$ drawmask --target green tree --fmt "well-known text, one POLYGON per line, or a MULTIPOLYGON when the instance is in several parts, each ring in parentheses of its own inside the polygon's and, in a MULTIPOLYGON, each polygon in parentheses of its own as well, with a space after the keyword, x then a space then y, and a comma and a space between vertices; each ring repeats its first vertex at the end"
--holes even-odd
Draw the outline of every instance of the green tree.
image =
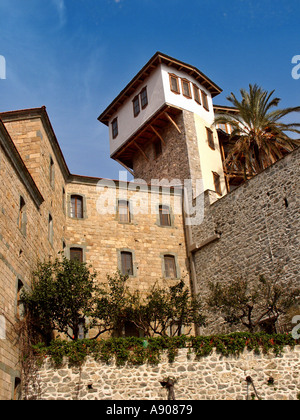
POLYGON ((205 319, 202 313, 202 304, 199 296, 193 297, 189 290, 185 285, 184 280, 180 281, 167 289, 156 285, 151 289, 148 295, 144 298, 137 292, 131 296, 131 311, 129 316, 130 320, 148 336, 158 335, 165 336, 169 335, 174 336, 180 336, 183 332, 185 326, 191 330, 193 325, 199 326, 204 325, 205 319))
POLYGON ((39 263, 37 268, 33 274, 31 289, 23 292, 22 298, 27 314, 30 318, 33 325, 48 337, 52 334, 54 330, 65 334, 70 338, 74 340, 78 339, 81 325, 86 330, 85 320, 89 318, 91 328, 95 323, 96 297, 98 293, 98 288, 95 282, 96 273, 89 270, 92 268, 76 260, 71 261, 64 257, 61 260, 57 259, 53 262, 49 261, 43 263, 39 263))
POLYGON ((281 120, 293 112, 300 112, 300 106, 281 109, 276 109, 280 102, 280 98, 272 97, 275 91, 267 92, 257 85, 249 84, 249 93, 244 89, 240 89, 241 97, 241 101, 232 93, 227 98, 236 109, 237 112, 229 113, 221 113, 215 116, 215 124, 222 123, 226 123, 230 124, 233 130, 229 137, 232 145, 225 161, 225 165, 228 171, 243 171, 245 177, 254 175, 260 172, 284 156, 285 152, 290 152, 300 145, 300 140, 289 137, 287 133, 295 133, 300 134, 299 127, 300 123, 285 123, 281 120))
POLYGON ((116 332, 122 328, 129 314, 130 298, 129 290, 126 284, 128 276, 122 275, 119 270, 112 276, 107 274, 107 282, 102 284, 99 288, 98 291, 95 315, 97 322, 98 332, 94 338, 98 337, 105 332, 116 332))
POLYGON ((296 287, 292 282, 281 282, 278 275, 272 279, 267 279, 262 275, 255 282, 250 282, 242 278, 236 279, 228 284, 210 283, 210 292, 207 301, 208 307, 218 314, 222 316, 227 324, 246 327, 251 333, 258 329, 264 330, 267 332, 276 332, 276 324, 280 315, 285 315, 291 307, 299 302, 300 296, 300 289, 296 287))

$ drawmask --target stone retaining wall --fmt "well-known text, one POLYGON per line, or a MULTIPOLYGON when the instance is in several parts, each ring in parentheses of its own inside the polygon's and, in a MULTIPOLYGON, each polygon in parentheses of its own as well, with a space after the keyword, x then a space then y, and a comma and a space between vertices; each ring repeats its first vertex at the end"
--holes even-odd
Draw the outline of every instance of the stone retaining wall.
MULTIPOLYGON (((169 363, 166 354, 162 356, 161 364, 154 366, 147 365, 137 366, 131 366, 127 365, 119 367, 114 364, 104 364, 89 357, 81 368, 68 367, 67 359, 61 369, 55 369, 52 365, 51 359, 47 358, 39 373, 38 381, 41 391, 40 399, 53 400, 167 400, 167 392, 159 382, 168 377, 176 377, 175 394, 176 400, 247 400, 247 386, 246 377, 251 376, 259 397, 264 400, 296 400, 300 390, 300 367, 299 363, 300 351, 300 344, 293 349, 286 347, 281 357, 276 357, 272 354, 262 355, 257 355, 246 350, 240 357, 225 357, 214 352, 209 356, 195 360, 195 354, 189 354, 187 349, 180 349, 174 363, 169 363)), ((253 388, 249 386, 249 399, 253 393, 253 388)))

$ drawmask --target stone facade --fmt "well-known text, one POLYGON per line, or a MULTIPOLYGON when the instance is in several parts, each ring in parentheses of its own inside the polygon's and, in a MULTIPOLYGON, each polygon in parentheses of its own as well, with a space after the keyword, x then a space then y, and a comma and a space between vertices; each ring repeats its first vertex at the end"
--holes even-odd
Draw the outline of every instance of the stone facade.
POLYGON ((10 115, 6 126, 1 123, 0 130, 1 143, 0 152, 1 164, 0 168, 2 181, 0 185, 1 203, 0 222, 1 227, 0 236, 0 315, 4 321, 4 339, 0 339, 0 399, 10 399, 14 397, 14 387, 21 377, 20 368, 17 323, 22 316, 22 309, 19 304, 20 295, 23 287, 29 287, 31 282, 31 274, 38 262, 56 256, 58 252, 62 250, 62 239, 64 235, 65 217, 62 207, 62 194, 57 194, 65 183, 53 151, 51 151, 56 169, 54 182, 51 186, 49 169, 50 161, 50 143, 47 137, 42 119, 43 110, 40 110, 39 116, 35 116, 24 121, 10 115), (53 222, 53 234, 50 235, 49 214, 53 222), (31 139, 34 153, 30 153, 31 139))
POLYGON ((51 361, 47 359, 39 372, 37 379, 40 394, 29 394, 34 398, 49 400, 167 400, 167 391, 159 384, 167 377, 176 378, 175 391, 175 400, 236 400, 257 399, 252 386, 247 386, 246 377, 251 376, 259 398, 263 400, 297 400, 300 391, 299 368, 300 346, 296 346, 293 350, 286 347, 281 357, 275 357, 271 354, 265 355, 261 354, 257 355, 246 350, 238 357, 225 357, 213 351, 211 355, 195 360, 195 355, 186 349, 179 350, 178 355, 173 363, 168 363, 167 354, 163 356, 159 365, 155 366, 144 365, 138 366, 107 364, 97 362, 89 357, 81 368, 69 368, 67 361, 59 370, 53 367, 51 361))
MULTIPOLYGON (((270 278, 280 273, 281 280, 291 280, 298 288, 300 283, 299 271, 300 245, 299 240, 300 236, 299 209, 300 200, 299 179, 300 172, 299 167, 300 148, 293 152, 221 199, 214 201, 214 193, 207 191, 204 195, 205 207, 204 218, 201 224, 192 227, 192 233, 191 242, 196 244, 193 252, 197 279, 197 289, 204 297, 207 292, 207 286, 209 282, 227 282, 242 277, 250 281, 256 279, 261 275, 270 278)), ((215 331, 216 326, 212 323, 211 327, 215 331)))
MULTIPOLYGON (((201 178, 201 172, 199 160, 194 164, 195 168, 191 166, 189 158, 195 151, 189 150, 191 142, 194 148, 197 147, 197 143, 192 141, 195 134, 195 126, 193 120, 193 114, 187 111, 182 111, 174 120, 181 132, 180 134, 171 122, 164 127, 160 134, 164 140, 164 144, 161 144, 162 152, 159 156, 155 156, 155 149, 154 144, 150 142, 145 148, 144 153, 149 157, 149 161, 146 160, 144 155, 140 152, 134 157, 133 164, 133 170, 136 178, 145 180, 149 185, 152 179, 165 179, 169 181, 178 180, 182 185, 185 179, 197 178, 201 178), (189 120, 187 125, 185 119, 189 120), (192 174, 191 171, 198 172, 192 174), (180 164, 177 163, 180 158, 180 164)), ((199 155, 197 150, 195 156, 199 155)))
MULTIPOLYGON (((257 176, 226 195, 221 153, 215 127, 211 132, 213 145, 209 145, 207 132, 212 122, 214 112, 196 114, 195 108, 180 108, 181 101, 173 106, 172 117, 164 111, 163 121, 153 131, 150 120, 140 123, 149 125, 146 140, 133 149, 132 161, 135 178, 143 181, 130 183, 73 175, 69 172, 45 108, 0 113, 0 277, 0 399, 13 399, 21 377, 16 324, 21 317, 19 299, 22 287, 30 287, 32 271, 38 262, 56 258, 62 250, 69 257, 72 248, 81 249, 84 260, 97 271, 99 281, 105 281, 107 274, 112 275, 120 268, 121 252, 131 252, 133 259, 133 272, 129 279, 129 287, 146 293, 156 282, 167 287, 180 277, 205 299, 210 281, 226 282, 241 276, 251 280, 261 275, 272 276, 280 269, 283 278, 299 285, 299 148, 257 176), (182 191, 178 189, 150 189, 151 179, 165 180, 166 185, 175 178, 182 184, 187 180, 192 180, 194 199, 199 193, 195 187, 196 180, 202 180, 198 223, 190 226, 182 209, 182 191), (118 199, 129 201, 130 220, 124 223, 118 219, 118 199), (71 217, 70 206, 72 196, 81 197, 83 209, 82 217, 71 217), (159 205, 169 205, 171 226, 160 226, 158 212, 159 205), (167 279, 164 268, 165 255, 173 256, 176 266, 176 276, 167 279), (154 143, 162 139, 162 153, 156 156, 154 143), (212 189, 219 189, 219 194, 212 189)), ((132 373, 144 383, 152 380, 156 383, 162 374, 182 374, 182 396, 208 398, 217 397, 216 390, 221 391, 224 398, 240 398, 243 394, 241 375, 232 379, 228 373, 240 368, 234 366, 227 369, 225 362, 214 355, 207 363, 188 364, 182 359, 171 366, 158 367, 148 371, 146 367, 134 371, 129 367, 119 371, 113 366, 107 367, 107 382, 95 395, 80 389, 80 397, 119 398, 112 380, 124 378, 123 382, 128 388, 127 398, 163 398, 163 390, 156 390, 157 386, 132 384, 132 373), (195 374, 199 369, 201 376, 195 385, 195 374), (227 375, 229 386, 225 385, 225 376, 219 377, 219 373, 227 375)), ((59 389, 49 392, 49 398, 58 398, 68 391, 68 397, 78 397, 78 393, 68 387, 67 382, 78 374, 66 369, 55 376, 59 389)), ((294 376, 291 372, 281 378, 287 389, 275 395, 286 398, 295 398, 294 376), (288 376, 292 381, 289 389, 288 376)), ((258 373, 260 360, 246 356, 243 372, 255 367, 258 373)), ((224 327, 208 319, 209 330, 200 333, 224 331, 224 327)), ((93 379, 91 370, 98 367, 88 361, 85 380, 93 379)), ((183 65, 186 69, 202 79, 200 72, 183 65)), ((181 64, 170 60, 169 65, 181 70, 181 64)), ((131 95, 141 83, 136 78, 137 84, 130 87, 131 95)), ((295 363, 289 360, 284 368, 291 370, 295 363)), ((220 91, 209 82, 213 95, 220 91)), ((154 110, 156 121, 160 119, 159 110, 154 110)), ((291 352, 293 361, 300 354, 291 352)), ((123 101, 117 101, 116 107, 123 106, 123 101)), ((271 398, 271 391, 264 394, 271 398)), ((164 103, 164 110, 170 106, 164 103)), ((137 128, 143 132, 144 126, 137 128)))
POLYGON ((172 255, 176 263, 176 278, 183 278, 189 286, 189 275, 186 250, 181 201, 181 192, 166 194, 158 189, 151 191, 146 184, 141 185, 122 183, 72 175, 68 171, 50 123, 45 108, 1 114, 4 124, 1 123, 0 169, 2 182, 0 186, 1 201, 0 260, 0 307, 1 325, 5 324, 4 337, 0 339, 0 399, 13 399, 15 386, 21 377, 16 326, 21 315, 18 302, 23 287, 30 287, 32 272, 38 262, 56 258, 63 250, 68 257, 71 248, 80 248, 83 253, 83 259, 97 271, 99 282, 105 282, 107 274, 113 275, 120 267, 120 256, 122 251, 131 251, 133 256, 133 275, 129 277, 128 286, 145 293, 155 284, 170 286, 176 279, 166 278, 164 271, 164 255, 172 255), (75 218, 70 216, 70 203, 72 194, 82 197, 84 207, 83 218, 75 218), (118 199, 126 199, 129 203, 131 214, 129 223, 120 222, 118 216, 118 199), (169 205, 171 225, 166 227, 160 226, 158 210, 160 204, 169 205), (111 208, 106 211, 105 206, 106 183, 107 181, 111 208), (24 203, 24 208, 20 208, 20 202, 24 203))
POLYGON ((121 187, 119 182, 109 181, 109 207, 105 208, 105 202, 108 196, 105 188, 106 180, 87 181, 82 179, 75 182, 75 177, 73 181, 67 185, 67 196, 74 194, 80 195, 85 198, 84 202, 86 207, 84 219, 73 219, 67 213, 67 223, 65 236, 67 247, 81 247, 84 251, 84 258, 98 272, 99 281, 106 282, 106 274, 114 274, 120 268, 120 252, 125 251, 132 252, 133 256, 134 274, 129 278, 128 286, 145 293, 156 283, 167 285, 175 280, 167 280, 163 274, 163 254, 174 255, 178 266, 177 278, 184 277, 189 285, 188 269, 186 259, 186 252, 182 213, 177 201, 181 202, 181 198, 173 194, 170 198, 158 192, 151 192, 149 186, 143 186, 143 190, 136 192, 133 184, 129 185, 125 182, 121 187), (158 219, 158 206, 166 201, 171 209, 171 226, 161 227, 158 219), (129 202, 131 213, 129 223, 120 222, 118 218, 118 202, 121 198, 129 202))

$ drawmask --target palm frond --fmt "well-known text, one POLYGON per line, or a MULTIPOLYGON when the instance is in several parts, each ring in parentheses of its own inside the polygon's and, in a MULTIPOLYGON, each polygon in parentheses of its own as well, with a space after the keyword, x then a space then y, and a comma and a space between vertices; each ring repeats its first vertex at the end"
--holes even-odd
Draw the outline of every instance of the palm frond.
POLYGON ((233 145, 228 153, 224 163, 228 171, 238 169, 244 171, 245 174, 253 174, 258 173, 278 160, 283 157, 285 152, 290 152, 300 145, 300 139, 293 139, 286 134, 289 133, 295 133, 300 134, 300 123, 284 123, 280 120, 293 112, 300 112, 300 107, 291 107, 283 109, 274 109, 280 104, 280 98, 273 97, 275 90, 269 92, 264 90, 256 84, 252 85, 250 83, 248 92, 244 89, 240 89, 241 101, 232 92, 227 98, 236 109, 237 113, 218 113, 215 118, 214 124, 228 124, 233 128, 229 138, 233 145))

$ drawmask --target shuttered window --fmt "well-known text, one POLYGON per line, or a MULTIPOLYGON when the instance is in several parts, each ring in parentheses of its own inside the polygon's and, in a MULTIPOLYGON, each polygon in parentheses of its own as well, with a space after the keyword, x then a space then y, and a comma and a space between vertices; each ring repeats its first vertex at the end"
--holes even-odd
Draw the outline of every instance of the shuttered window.
POLYGON ((215 146, 214 142, 213 131, 211 129, 207 128, 206 127, 207 134, 207 138, 209 147, 214 150, 215 150, 215 146))
POLYGON ((122 274, 125 275, 133 275, 133 260, 132 253, 130 252, 121 252, 121 264, 122 274))
POLYGON ((163 226, 171 226, 170 209, 168 206, 164 205, 160 205, 159 208, 160 225, 163 226))
POLYGON ((213 171, 213 175, 215 190, 215 192, 219 194, 220 195, 222 195, 220 179, 220 175, 218 173, 214 172, 213 171))
POLYGON ((165 277, 170 278, 175 278, 177 277, 177 273, 176 266, 175 257, 171 255, 166 255, 165 254, 164 259, 165 277))
POLYGON ((136 96, 133 100, 133 109, 134 117, 138 116, 140 112, 140 109, 139 96, 136 96))
POLYGON ((143 110, 148 104, 148 101, 147 88, 145 88, 147 87, 143 88, 140 94, 141 100, 141 106, 143 110))
POLYGON ((71 197, 70 216, 72 218, 83 218, 83 196, 73 195, 71 197))
POLYGON ((203 106, 208 112, 209 110, 208 99, 207 94, 203 91, 201 91, 202 101, 203 106))
POLYGON ((73 261, 77 260, 78 261, 81 263, 83 262, 83 250, 80 248, 70 248, 70 260, 73 261))
POLYGON ((179 94, 180 92, 179 87, 178 78, 177 76, 173 74, 169 74, 170 80, 170 88, 172 92, 177 93, 179 94))
POLYGON ((125 223, 130 223, 131 221, 130 209, 129 202, 125 200, 119 200, 118 203, 118 213, 119 221, 125 223))

